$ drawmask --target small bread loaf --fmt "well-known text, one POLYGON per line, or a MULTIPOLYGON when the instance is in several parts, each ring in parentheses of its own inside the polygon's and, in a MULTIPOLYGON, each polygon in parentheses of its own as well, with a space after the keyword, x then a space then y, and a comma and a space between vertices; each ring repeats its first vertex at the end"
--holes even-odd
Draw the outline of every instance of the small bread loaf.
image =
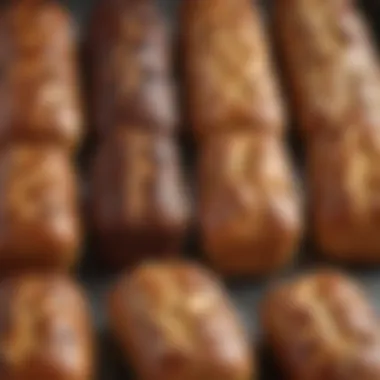
POLYGON ((188 263, 148 263, 138 268, 131 275, 127 275, 120 280, 111 294, 109 307, 111 327, 126 356, 130 357, 138 376, 143 380, 207 380, 211 379, 230 380, 249 380, 256 379, 255 368, 247 340, 232 306, 218 281, 208 272, 194 264, 188 263))
POLYGON ((379 140, 380 130, 380 81, 379 62, 370 33, 354 0, 325 0, 310 2, 302 0, 277 0, 275 9, 276 21, 275 27, 278 32, 278 39, 295 103, 300 129, 307 140, 316 133, 330 134, 335 133, 343 134, 350 129, 360 130, 364 134, 370 129, 379 140))
POLYGON ((290 261, 296 251, 302 226, 299 196, 287 153, 277 138, 263 134, 257 135, 253 133, 235 133, 231 134, 217 135, 203 143, 199 162, 199 177, 200 219, 203 245, 214 266, 226 275, 236 275, 263 274, 276 269, 290 261))
POLYGON ((64 151, 53 147, 46 147, 16 144, 0 152, 0 271, 18 269, 29 267, 48 267, 52 269, 68 269, 76 262, 81 240, 81 230, 80 226, 77 188, 73 168, 64 151))
POLYGON ((0 143, 12 141, 53 143, 68 149, 75 149, 79 143, 83 133, 83 120, 75 41, 71 19, 63 7, 53 0, 43 1, 20 1, 12 2, 8 8, 5 4, 0 17, 0 41, 2 53, 0 57, 1 70, 0 85, 0 95, 1 99, 0 112, 1 123, 0 128, 0 143))
POLYGON ((94 344, 88 305, 81 291, 76 284, 66 277, 57 275, 36 275, 30 274, 7 279, 0 284, 0 300, 1 304, 0 329, 0 378, 4 380, 88 380, 92 379, 94 360, 93 356, 94 344))
POLYGON ((184 55, 184 63, 189 111, 193 130, 198 140, 223 132, 231 132, 239 130, 253 130, 279 132, 283 130, 285 117, 276 79, 274 74, 266 36, 257 6, 252 7, 251 0, 184 0, 181 30, 184 55))
POLYGON ((165 255, 178 254, 181 250, 181 245, 187 226, 189 207, 179 165, 178 154, 175 144, 170 137, 155 135, 148 132, 129 131, 122 128, 114 132, 111 137, 101 145, 95 159, 92 186, 92 206, 94 225, 104 257, 118 264, 132 264, 135 260, 140 259, 147 255, 165 255))
POLYGON ((380 262, 380 205, 379 201, 380 191, 380 168, 377 163, 380 159, 380 140, 373 139, 373 134, 363 132, 357 129, 350 129, 340 136, 326 138, 322 136, 315 136, 309 145, 308 158, 308 178, 311 185, 310 194, 313 227, 313 233, 321 251, 333 259, 349 263, 367 264, 380 262))
POLYGON ((359 286, 354 281, 342 274, 333 272, 321 271, 279 286, 267 295, 263 302, 262 313, 262 322, 268 343, 290 380, 323 380, 327 379, 342 380, 377 380, 380 376, 380 330, 377 316, 359 286))
POLYGON ((176 105, 174 99, 174 86, 171 71, 171 63, 170 41, 165 22, 156 5, 154 0, 106 0, 100 2, 92 16, 88 49, 91 69, 93 101, 94 122, 97 133, 102 136, 107 135, 115 128, 121 126, 127 129, 143 129, 159 133, 171 133, 177 123, 176 105))

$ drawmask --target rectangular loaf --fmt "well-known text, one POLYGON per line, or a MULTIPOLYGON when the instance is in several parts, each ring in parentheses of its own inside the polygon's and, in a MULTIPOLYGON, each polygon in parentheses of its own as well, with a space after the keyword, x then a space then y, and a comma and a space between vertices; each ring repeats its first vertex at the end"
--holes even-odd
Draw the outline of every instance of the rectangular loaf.
POLYGON ((277 286, 264 299, 261 311, 262 324, 267 342, 272 349, 275 356, 288 378, 292 380, 333 380, 376 380, 380 378, 380 332, 378 319, 374 310, 359 285, 345 275, 331 271, 320 271, 313 274, 306 275, 277 286))
POLYGON ((31 1, 9 2, 2 5, 0 20, 0 45, 1 49, 0 58, 1 71, 0 86, 0 144, 15 141, 54 144, 63 148, 73 150, 77 149, 83 135, 83 113, 81 97, 81 88, 79 76, 79 64, 73 24, 67 10, 56 1, 31 1))
POLYGON ((154 0, 105 0, 99 2, 96 6, 90 22, 90 32, 87 44, 87 48, 91 78, 92 108, 94 116, 93 120, 98 136, 107 136, 112 129, 122 127, 128 129, 143 129, 156 133, 169 134, 173 132, 178 122, 177 108, 174 85, 172 77, 172 58, 169 35, 165 21, 154 0))
POLYGON ((79 192, 74 168, 65 151, 54 146, 36 146, 32 144, 22 144, 18 143, 10 146, 0 151, 0 262, 1 272, 19 270, 24 268, 33 269, 47 268, 51 270, 66 270, 72 267, 77 262, 82 240, 82 229, 79 202, 79 192))
POLYGON ((114 287, 109 297, 109 315, 111 328, 126 357, 131 360, 132 365, 141 380, 252 380, 256 379, 256 367, 247 338, 234 309, 221 285, 213 275, 198 265, 186 262, 149 262, 142 265, 130 274, 125 274, 114 287))
POLYGON ((92 380, 94 373, 94 337, 92 329, 89 306, 81 288, 73 281, 65 276, 46 274, 27 274, 9 278, 0 284, 0 301, 2 306, 0 322, 0 377, 4 380, 92 380))
POLYGON ((221 273, 232 276, 245 275, 263 275, 278 269, 292 260, 297 249, 302 228, 302 216, 299 190, 292 172, 290 159, 281 142, 275 137, 253 132, 236 132, 232 134, 217 135, 203 143, 199 153, 198 171, 199 187, 199 213, 202 242, 208 257, 215 268, 219 269, 221 273))
POLYGON ((178 156, 178 150, 172 139, 166 136, 155 135, 145 131, 129 131, 125 129, 118 129, 98 148, 93 165, 91 202, 94 227, 101 251, 101 255, 113 264, 122 265, 131 264, 147 256, 163 256, 177 254, 181 251, 181 247, 188 223, 190 207, 178 156))
POLYGON ((273 67, 267 36, 256 4, 252 7, 251 0, 185 0, 182 7, 181 24, 181 36, 183 52, 183 62, 186 86, 186 97, 192 129, 198 140, 222 132, 231 132, 239 130, 262 130, 281 133, 285 126, 285 113, 273 67))

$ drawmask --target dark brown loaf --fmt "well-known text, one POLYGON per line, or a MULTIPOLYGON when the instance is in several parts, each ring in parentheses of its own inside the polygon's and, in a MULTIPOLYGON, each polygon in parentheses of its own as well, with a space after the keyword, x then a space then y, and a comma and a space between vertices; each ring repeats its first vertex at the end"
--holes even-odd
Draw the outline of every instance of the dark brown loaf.
POLYGON ((186 263, 148 263, 140 267, 130 275, 125 275, 118 283, 110 296, 109 310, 110 322, 113 332, 123 349, 126 356, 131 359, 138 376, 143 380, 207 380, 211 379, 226 380, 247 380, 256 379, 255 368, 248 343, 235 312, 224 291, 216 280, 210 273, 194 264, 186 263))
POLYGON ((82 118, 77 61, 73 28, 69 16, 61 6, 53 0, 45 1, 15 1, 8 7, 4 6, 0 20, 0 39, 2 54, 0 54, 1 73, 0 80, 0 95, 1 99, 0 116, 1 120, 0 129, 0 142, 19 140, 38 143, 42 142, 52 143, 72 149, 76 148, 83 133, 82 118))
POLYGON ((66 153, 53 147, 38 147, 17 144, 0 152, 0 261, 1 271, 8 269, 19 269, 25 267, 47 267, 53 269, 66 269, 76 262, 81 240, 76 180, 71 163, 67 160, 66 153))
POLYGON ((91 61, 92 73, 94 122, 98 133, 104 135, 117 126, 122 126, 127 129, 136 128, 162 133, 172 132, 177 122, 177 118, 174 100, 174 89, 171 74, 171 56, 169 42, 169 38, 164 20, 156 6, 154 0, 104 0, 98 5, 92 19, 91 30, 88 46, 89 57, 91 61))
POLYGON ((340 136, 332 137, 315 136, 309 145, 308 160, 310 193, 312 204, 312 219, 314 236, 322 252, 326 253, 329 257, 352 263, 380 263, 380 168, 378 164, 380 160, 380 140, 373 139, 373 134, 352 128, 340 136))
POLYGON ((296 280, 280 286, 268 294, 264 301, 262 311, 262 321, 268 342, 282 365, 289 379, 296 380, 376 380, 380 378, 380 333, 378 319, 359 286, 349 278, 341 274, 326 271, 304 276, 296 280))
POLYGON ((257 6, 252 7, 251 0, 188 0, 184 2, 181 22, 185 72, 189 113, 192 123, 192 128, 198 139, 217 133, 244 129, 277 132, 283 131, 285 117, 276 79, 274 75, 266 37, 257 6))
POLYGON ((93 339, 88 305, 81 291, 75 283, 65 277, 50 275, 27 275, 9 279, 0 284, 0 300, 2 307, 0 319, 0 377, 5 380, 90 380, 92 376, 94 363, 93 352, 93 339))
POLYGON ((231 275, 265 274, 278 268, 291 260, 297 249, 302 226, 302 222, 299 192, 292 173, 289 157, 276 137, 252 132, 217 135, 204 142, 201 147, 198 166, 199 174, 200 220, 203 246, 212 263, 223 273, 231 275))
POLYGON ((375 53, 371 37, 353 1, 329 0, 310 2, 298 0, 278 0, 276 4, 276 25, 280 45, 289 75, 289 84, 293 93, 301 132, 306 142, 307 168, 309 178, 310 202, 312 217, 312 232, 317 244, 325 254, 334 259, 359 263, 380 262, 379 207, 380 188, 378 163, 380 158, 380 82, 379 61, 375 53))
POLYGON ((170 137, 155 135, 147 132, 129 131, 122 128, 114 132, 100 147, 95 158, 92 187, 92 208, 96 232, 105 257, 124 264, 139 259, 147 255, 164 255, 178 253, 183 239, 189 216, 189 206, 181 172, 177 149, 175 144, 170 137))

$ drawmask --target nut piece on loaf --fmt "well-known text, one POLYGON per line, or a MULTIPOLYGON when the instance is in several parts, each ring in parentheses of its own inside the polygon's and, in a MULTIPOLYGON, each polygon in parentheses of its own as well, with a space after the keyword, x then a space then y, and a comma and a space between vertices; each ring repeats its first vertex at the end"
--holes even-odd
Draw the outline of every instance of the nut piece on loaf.
POLYGON ((71 280, 63 276, 47 274, 43 275, 34 275, 30 274, 7 279, 0 284, 0 301, 2 306, 0 320, 0 378, 4 380, 88 380, 92 378, 94 361, 93 354, 93 338, 88 306, 81 289, 71 280))
POLYGON ((64 151, 53 147, 46 147, 17 144, 0 152, 0 264, 1 272, 29 268, 69 269, 77 260, 77 256, 81 241, 81 224, 79 218, 79 208, 76 181, 73 168, 64 151))
POLYGON ((92 82, 94 121, 97 133, 101 135, 108 135, 112 129, 121 125, 125 128, 132 128, 143 129, 160 133, 171 133, 176 126, 177 120, 176 106, 174 96, 174 86, 171 70, 172 63, 169 34, 164 19, 156 5, 154 0, 105 0, 100 2, 96 8, 92 18, 88 43, 88 55, 90 62, 92 82))
POLYGON ((325 270, 313 274, 305 275, 297 279, 278 286, 268 294, 264 300, 261 311, 262 323, 267 341, 289 378, 293 380, 324 380, 328 379, 341 380, 376 380, 380 378, 380 332, 378 318, 359 285, 343 274, 325 270))
POLYGON ((252 7, 251 0, 185 0, 182 10, 181 29, 181 37, 184 55, 184 66, 189 116, 191 120, 193 131, 198 140, 222 132, 229 132, 243 129, 276 132, 281 132, 284 127, 284 111, 273 69, 266 36, 257 6, 252 7))
POLYGON ((204 269, 195 264, 185 262, 157 263, 151 262, 140 266, 132 274, 124 276, 116 285, 110 296, 109 311, 111 328, 125 353, 130 358, 138 376, 144 380, 208 380, 212 379, 225 380, 247 380, 256 379, 255 366, 248 342, 238 320, 237 316, 224 291, 217 279, 204 269))
POLYGON ((9 7, 4 5, 0 17, 0 62, 2 73, 0 80, 0 142, 21 141, 43 143, 53 143, 68 149, 76 149, 83 134, 83 119, 76 49, 75 43, 74 28, 69 17, 64 8, 60 6, 57 1, 12 1, 9 7))
POLYGON ((181 251, 181 246, 186 230, 189 214, 189 206, 179 161, 176 146, 170 137, 155 135, 147 132, 129 131, 121 127, 101 145, 95 157, 92 186, 92 208, 94 225, 102 256, 112 264, 121 265, 132 264, 146 256, 153 255, 157 256, 177 254, 181 251))
POLYGON ((311 232, 322 253, 332 259, 359 264, 380 263, 380 213, 379 209, 380 185, 380 80, 379 61, 368 29, 354 1, 330 0, 313 1, 295 0, 276 0, 276 26, 279 42, 288 73, 289 84, 292 91, 300 129, 305 141, 312 222, 311 232))
POLYGON ((234 133, 214 136, 203 143, 198 164, 199 175, 200 221, 203 246, 213 265, 226 275, 261 275, 277 269, 290 261, 297 249, 302 225, 299 195, 287 153, 277 138, 263 134, 247 133, 234 133))

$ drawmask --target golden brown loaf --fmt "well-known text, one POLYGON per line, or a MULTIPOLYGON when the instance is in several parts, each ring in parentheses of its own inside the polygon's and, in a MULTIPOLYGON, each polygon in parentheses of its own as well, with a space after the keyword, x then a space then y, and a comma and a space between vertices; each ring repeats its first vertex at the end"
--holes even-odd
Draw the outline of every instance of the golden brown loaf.
POLYGON ((100 4, 93 15, 89 43, 89 56, 91 60, 92 72, 94 122, 98 133, 109 133, 110 129, 120 126, 127 128, 142 128, 156 132, 167 133, 172 131, 177 121, 176 109, 174 102, 174 90, 171 75, 171 57, 168 36, 165 23, 153 0, 103 0, 100 4))
POLYGON ((229 135, 217 135, 203 143, 200 154, 199 171, 200 222, 204 246, 214 266, 226 274, 237 275, 261 274, 276 269, 289 261, 296 249, 302 227, 301 214, 298 193, 287 153, 276 137, 242 132, 229 135))
POLYGON ((7 8, 3 9, 0 19, 0 38, 1 48, 0 61, 2 72, 0 79, 0 96, 1 100, 0 115, 1 119, 0 130, 0 142, 19 140, 30 142, 43 142, 54 143, 72 149, 77 146, 82 135, 82 112, 79 91, 79 82, 74 41, 73 28, 68 15, 54 0, 45 1, 15 1, 7 8))
POLYGON ((307 139, 317 133, 342 133, 351 128, 358 129, 364 133, 368 130, 377 140, 380 133, 380 84, 379 61, 374 50, 370 34, 358 10, 355 6, 355 1, 330 0, 316 1, 294 0, 276 0, 276 27, 278 31, 278 37, 288 72, 290 84, 293 91, 301 129, 307 139))
POLYGON ((307 275, 279 287, 268 294, 263 304, 262 313, 262 321, 268 342, 290 380, 358 380, 376 380, 380 378, 380 363, 378 359, 380 354, 380 333, 378 319, 359 286, 345 275, 326 271, 322 271, 314 274, 307 275))
POLYGON ((139 258, 149 254, 159 255, 178 253, 180 248, 187 224, 189 213, 189 207, 180 167, 177 150, 175 144, 170 137, 155 135, 148 132, 129 131, 124 129, 119 129, 105 142, 101 145, 95 157, 92 187, 92 207, 96 231, 106 256, 119 263, 126 263, 134 260, 137 253, 139 258))
POLYGON ((276 9, 278 37, 289 74, 289 82, 292 89, 301 130, 307 145, 307 162, 312 220, 312 233, 321 250, 331 258, 360 263, 380 262, 379 205, 380 188, 378 163, 380 158, 380 82, 379 61, 375 53, 369 33, 353 1, 328 0, 320 1, 278 0, 276 9))
POLYGON ((182 36, 184 52, 184 62, 190 116, 194 133, 200 138, 222 132, 244 129, 277 132, 282 131, 284 124, 284 112, 278 90, 277 82, 272 69, 272 65, 266 37, 257 7, 252 7, 251 0, 186 0, 183 7, 182 28, 182 36))
POLYGON ((91 380, 93 368, 93 341, 88 306, 78 286, 67 278, 53 275, 27 275, 9 279, 0 284, 0 301, 2 306, 0 320, 0 378, 6 380, 91 380))
POLYGON ((8 269, 18 269, 22 267, 47 267, 57 269, 65 269, 73 265, 77 259, 77 255, 81 240, 76 182, 73 173, 73 169, 64 152, 53 147, 37 147, 26 145, 16 145, 0 152, 0 255, 1 271, 8 269))
POLYGON ((220 284, 210 273, 194 264, 184 262, 180 263, 148 263, 139 267, 135 272, 122 278, 111 293, 109 307, 111 327, 126 355, 130 357, 138 376, 143 380, 207 380, 211 379, 226 380, 247 380, 256 379, 255 368, 247 340, 234 310, 220 284))

